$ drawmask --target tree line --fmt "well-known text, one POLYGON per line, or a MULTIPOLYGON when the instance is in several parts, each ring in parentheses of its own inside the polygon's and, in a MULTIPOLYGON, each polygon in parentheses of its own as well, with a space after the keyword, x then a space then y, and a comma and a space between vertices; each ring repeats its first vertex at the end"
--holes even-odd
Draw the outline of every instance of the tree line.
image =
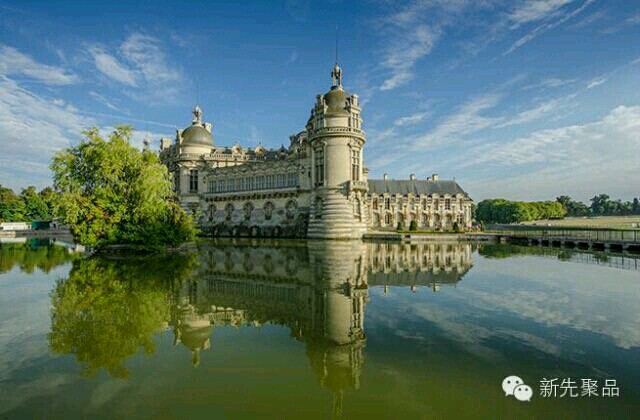
POLYGON ((637 196, 632 201, 612 200, 608 194, 599 194, 590 199, 591 204, 588 207, 585 203, 578 201, 574 201, 571 197, 564 195, 556 198, 556 200, 561 203, 567 211, 567 215, 576 217, 589 216, 613 216, 640 215, 640 200, 637 196))
POLYGON ((0 185, 0 222, 28 222, 38 220, 51 220, 56 217, 56 204, 57 194, 50 186, 38 191, 33 185, 21 190, 20 194, 16 194, 12 189, 0 185))
POLYGON ((593 197, 590 205, 574 200, 570 197, 565 195, 557 197, 555 201, 536 201, 532 202, 518 201, 513 201, 502 199, 487 199, 478 203, 475 210, 476 221, 487 224, 494 223, 506 224, 545 219, 561 219, 567 216, 574 217, 640 215, 640 198, 635 198, 631 201, 611 200, 608 194, 600 194, 593 197))
POLYGON ((156 248, 166 245, 174 246, 192 240, 197 232, 193 219, 179 206, 166 165, 161 163, 157 155, 147 150, 141 151, 130 145, 132 130, 131 126, 118 126, 106 139, 101 136, 98 128, 92 128, 83 132, 85 139, 76 146, 64 149, 55 154, 50 166, 53 176, 53 188, 48 187, 38 192, 35 187, 26 187, 19 195, 9 188, 0 186, 0 222, 11 222, 60 219, 62 223, 68 226, 76 242, 86 246, 98 248, 113 244, 134 244, 143 248, 156 248))

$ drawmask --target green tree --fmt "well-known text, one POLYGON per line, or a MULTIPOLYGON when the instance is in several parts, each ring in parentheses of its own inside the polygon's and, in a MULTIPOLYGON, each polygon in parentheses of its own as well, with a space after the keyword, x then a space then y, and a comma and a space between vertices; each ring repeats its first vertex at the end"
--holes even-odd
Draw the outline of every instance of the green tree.
POLYGON ((153 152, 137 150, 129 144, 132 130, 130 126, 119 126, 106 140, 101 137, 96 127, 84 132, 86 139, 78 145, 64 150, 56 154, 51 165, 54 177, 54 186, 60 193, 57 206, 65 224, 69 225, 75 240, 84 245, 98 247, 115 243, 139 244, 151 248, 166 245, 176 245, 192 239, 196 232, 193 221, 177 204, 167 169, 153 152))
POLYGON ((27 220, 25 212, 24 202, 12 189, 0 186, 0 222, 10 222, 25 221, 27 220))
POLYGON ((34 186, 30 186, 22 190, 20 197, 24 204, 26 218, 30 221, 37 220, 51 220, 52 216, 48 205, 42 195, 40 195, 34 186))
POLYGON ((182 281, 193 274, 197 266, 196 254, 169 254, 112 260, 104 258, 84 258, 75 260, 68 278, 58 281, 51 295, 51 332, 48 339, 51 350, 60 354, 74 354, 83 367, 83 375, 93 377, 102 367, 112 376, 121 378, 130 375, 123 362, 142 349, 145 354, 152 354, 155 350, 153 335, 163 329, 170 318, 172 298, 182 281))

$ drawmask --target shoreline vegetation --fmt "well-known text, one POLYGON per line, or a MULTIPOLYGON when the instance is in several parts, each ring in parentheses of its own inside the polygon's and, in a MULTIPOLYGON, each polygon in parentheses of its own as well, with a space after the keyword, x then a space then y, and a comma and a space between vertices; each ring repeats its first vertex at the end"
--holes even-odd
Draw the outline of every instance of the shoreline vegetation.
POLYGON ((197 233, 194 221, 178 204, 166 166, 161 163, 157 155, 147 150, 140 151, 130 144, 132 130, 131 126, 119 126, 105 139, 101 137, 98 129, 94 127, 84 132, 85 139, 79 144, 56 153, 50 167, 53 173, 54 187, 58 195, 56 207, 62 222, 68 226, 76 242, 98 252, 113 246, 142 251, 158 251, 171 249, 194 240, 197 233))

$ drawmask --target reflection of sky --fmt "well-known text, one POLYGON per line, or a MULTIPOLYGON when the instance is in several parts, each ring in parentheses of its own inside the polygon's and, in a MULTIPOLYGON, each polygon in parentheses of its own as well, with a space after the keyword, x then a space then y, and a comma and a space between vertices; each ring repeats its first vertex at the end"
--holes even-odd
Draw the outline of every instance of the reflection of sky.
MULTIPOLYGON (((536 380, 546 374, 617 377, 626 392, 639 390, 633 380, 640 376, 640 289, 637 272, 560 261, 550 257, 520 256, 502 259, 486 259, 474 253, 472 269, 456 285, 442 285, 438 293, 425 286, 412 293, 408 287, 391 287, 385 296, 382 287, 371 287, 365 311, 365 332, 367 337, 360 391, 349 391, 344 413, 356 408, 380 415, 380 406, 403 407, 405 413, 442 414, 438 398, 424 399, 421 392, 435 392, 443 398, 454 398, 461 388, 479 388, 465 398, 466 403, 495 396, 504 402, 498 384, 506 371, 536 380)), ((81 379, 74 355, 51 356, 47 339, 50 328, 50 292, 57 279, 68 276, 69 263, 44 274, 37 270, 32 274, 21 273, 17 268, 0 277, 0 413, 41 404, 43 413, 65 414, 69 410, 78 410, 85 415, 100 412, 122 417, 153 416, 217 415, 247 413, 248 407, 286 415, 294 400, 299 416, 325 411, 329 399, 312 372, 304 343, 292 339, 288 328, 268 325, 257 328, 214 327, 211 350, 203 351, 200 367, 192 368, 190 351, 180 345, 173 347, 173 334, 167 331, 156 336, 157 352, 152 356, 137 354, 124 362, 132 373, 128 381, 109 379, 105 373, 91 379, 81 379)))
POLYGON ((57 279, 67 277, 71 263, 55 267, 48 274, 36 269, 30 274, 22 272, 17 266, 9 272, 0 275, 0 412, 9 409, 32 396, 56 392, 55 388, 75 379, 75 372, 52 368, 47 336, 50 330, 50 292, 53 288, 57 279))
POLYGON ((531 370, 531 375, 540 376, 561 372, 575 375, 579 373, 601 377, 610 375, 637 389, 634 376, 640 375, 640 366, 637 362, 640 352, 640 283, 636 272, 582 264, 560 262, 550 257, 521 256, 504 259, 487 259, 474 254, 474 266, 461 282, 454 285, 443 285, 437 294, 426 288, 418 288, 414 294, 407 288, 391 287, 385 296, 381 287, 372 288, 365 318, 365 330, 369 338, 368 353, 388 351, 385 341, 392 342, 414 353, 428 352, 430 358, 438 356, 449 363, 459 357, 467 363, 486 364, 531 370), (386 335, 395 335, 391 341, 386 335))

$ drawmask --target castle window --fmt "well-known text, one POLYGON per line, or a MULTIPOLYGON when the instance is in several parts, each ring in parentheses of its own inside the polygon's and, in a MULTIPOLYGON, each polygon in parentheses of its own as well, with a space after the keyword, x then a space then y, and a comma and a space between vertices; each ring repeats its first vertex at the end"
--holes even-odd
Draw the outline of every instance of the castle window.
POLYGON ((390 198, 388 197, 387 196, 384 200, 385 205, 385 209, 388 210, 390 210, 390 198))
POLYGON ((208 184, 208 192, 211 193, 215 192, 215 181, 211 180, 209 180, 207 184, 208 184))
POLYGON ((391 215, 390 213, 386 213, 385 216, 385 225, 389 226, 390 224, 391 226, 391 215))
POLYGON ((316 186, 324 185, 324 156, 323 149, 321 148, 315 151, 315 171, 316 186))
POLYGON ((377 209, 378 207, 378 200, 377 198, 373 198, 372 203, 372 205, 373 209, 377 209))
POLYGON ((445 210, 450 210, 451 208, 451 199, 447 198, 446 200, 445 198, 445 210))
POLYGON ((198 192, 198 170, 193 169, 189 171, 189 184, 190 188, 189 189, 191 193, 198 192))
POLYGON ((359 150, 353 149, 351 150, 352 170, 352 180, 359 180, 360 178, 360 154, 359 150))

